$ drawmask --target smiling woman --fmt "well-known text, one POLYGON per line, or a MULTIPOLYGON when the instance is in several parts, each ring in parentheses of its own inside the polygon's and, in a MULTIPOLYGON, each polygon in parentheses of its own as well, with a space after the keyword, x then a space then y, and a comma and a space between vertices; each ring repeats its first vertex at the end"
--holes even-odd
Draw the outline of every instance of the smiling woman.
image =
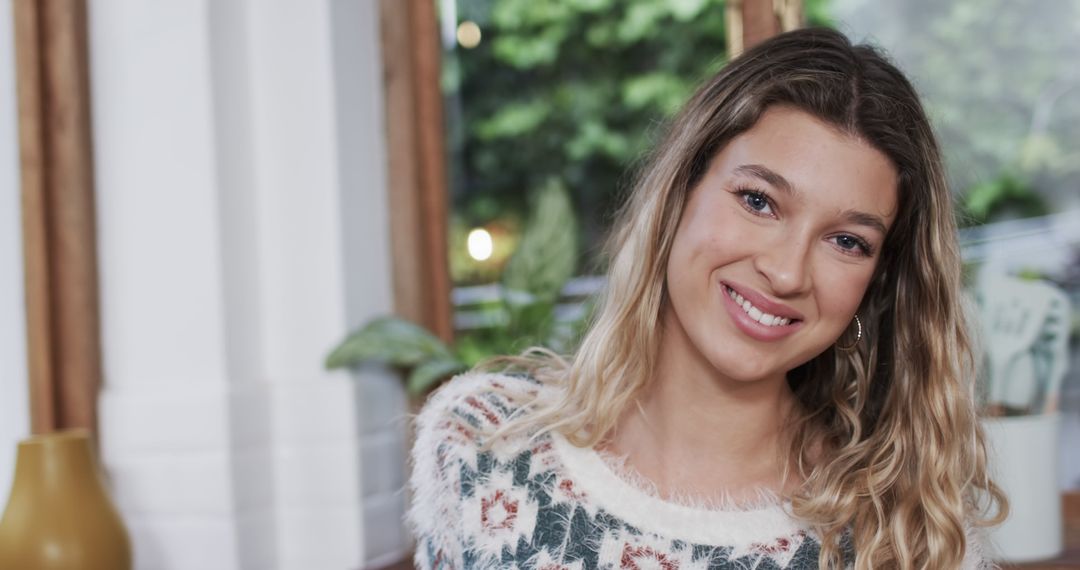
POLYGON ((752 128, 732 140, 713 160, 699 183, 691 191, 669 254, 666 281, 671 310, 663 311, 660 370, 667 377, 719 377, 739 381, 755 381, 771 377, 774 385, 782 386, 784 374, 826 350, 854 318, 880 257, 876 254, 896 211, 896 169, 884 154, 851 135, 844 134, 794 106, 777 106, 767 109, 752 128), (729 319, 716 318, 726 311, 729 319))
POLYGON ((411 522, 419 538, 419 567, 617 568, 828 567, 928 569, 983 567, 978 527, 1001 520, 1007 501, 987 475, 985 450, 970 383, 971 357, 960 300, 960 264, 950 201, 933 132, 911 84, 879 52, 831 31, 812 29, 782 34, 737 58, 696 92, 641 172, 611 235, 607 289, 577 353, 565 358, 539 349, 504 361, 519 366, 516 374, 477 371, 456 379, 434 395, 418 418, 411 522))

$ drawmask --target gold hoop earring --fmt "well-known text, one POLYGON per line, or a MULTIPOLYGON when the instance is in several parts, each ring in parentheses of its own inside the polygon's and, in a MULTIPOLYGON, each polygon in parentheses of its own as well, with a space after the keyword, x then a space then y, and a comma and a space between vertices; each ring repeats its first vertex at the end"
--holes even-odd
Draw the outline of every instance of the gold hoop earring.
POLYGON ((855 340, 851 344, 847 346, 843 346, 836 344, 837 348, 845 352, 849 352, 855 349, 859 343, 863 334, 863 329, 858 315, 855 315, 855 322, 857 326, 857 335, 855 340))

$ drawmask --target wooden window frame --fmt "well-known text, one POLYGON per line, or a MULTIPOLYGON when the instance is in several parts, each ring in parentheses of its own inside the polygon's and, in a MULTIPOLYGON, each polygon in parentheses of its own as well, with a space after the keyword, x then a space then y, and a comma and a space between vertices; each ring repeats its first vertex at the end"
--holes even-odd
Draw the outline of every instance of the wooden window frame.
POLYGON ((441 51, 434 0, 380 0, 381 33, 389 168, 388 177, 395 312, 399 315, 424 326, 448 343, 453 337, 451 286, 448 266, 446 158, 440 74, 441 51))
POLYGON ((62 429, 83 428, 95 433, 97 425, 97 395, 102 376, 90 120, 86 0, 47 1, 13 0, 18 110, 27 346, 31 432, 38 435, 62 429))
POLYGON ((733 58, 757 44, 779 33, 803 26, 803 0, 728 0, 726 7, 727 35, 729 58, 733 58))

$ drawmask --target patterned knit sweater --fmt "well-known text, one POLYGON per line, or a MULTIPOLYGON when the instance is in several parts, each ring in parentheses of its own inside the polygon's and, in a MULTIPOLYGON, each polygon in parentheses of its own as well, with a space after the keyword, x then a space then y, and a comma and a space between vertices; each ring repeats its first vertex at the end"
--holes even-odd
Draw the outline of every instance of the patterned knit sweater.
MULTIPOLYGON (((556 433, 500 443, 489 450, 481 450, 487 435, 504 423, 526 398, 548 388, 523 378, 496 374, 472 373, 455 378, 431 397, 417 419, 417 438, 413 453, 414 468, 411 483, 414 501, 407 517, 417 539, 415 564, 422 569, 510 568, 544 570, 627 569, 816 569, 820 545, 813 532, 786 512, 786 503, 775 499, 740 508, 706 508, 662 499, 596 450, 578 448, 556 433)), ((854 556, 849 541, 841 545, 850 566, 854 556)), ((964 562, 966 568, 981 568, 974 555, 964 562)))

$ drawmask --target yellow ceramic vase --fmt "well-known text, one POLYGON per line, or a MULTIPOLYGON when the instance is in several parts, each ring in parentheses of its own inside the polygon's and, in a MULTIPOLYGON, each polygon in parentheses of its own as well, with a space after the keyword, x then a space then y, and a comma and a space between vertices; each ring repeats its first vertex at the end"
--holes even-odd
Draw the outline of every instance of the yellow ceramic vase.
POLYGON ((23 570, 129 570, 132 564, 130 542, 126 531, 103 485, 88 434, 84 431, 71 431, 31 437, 19 443, 14 480, 6 509, 0 523, 0 569, 23 570))

